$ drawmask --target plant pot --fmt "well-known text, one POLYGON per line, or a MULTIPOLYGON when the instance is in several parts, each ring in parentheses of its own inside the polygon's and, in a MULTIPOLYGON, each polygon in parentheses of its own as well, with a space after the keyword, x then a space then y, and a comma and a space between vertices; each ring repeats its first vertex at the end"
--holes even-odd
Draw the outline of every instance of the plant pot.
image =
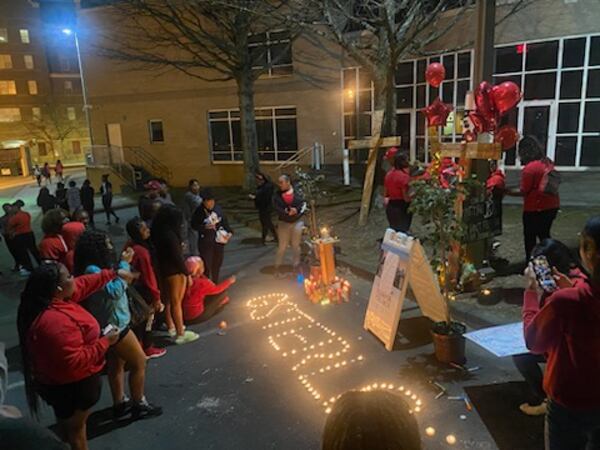
POLYGON ((465 341, 464 334, 466 331, 466 325, 456 322, 451 322, 449 326, 446 322, 437 322, 432 327, 432 335, 436 359, 440 362, 445 363, 454 363, 464 365, 466 361, 465 352, 465 341))

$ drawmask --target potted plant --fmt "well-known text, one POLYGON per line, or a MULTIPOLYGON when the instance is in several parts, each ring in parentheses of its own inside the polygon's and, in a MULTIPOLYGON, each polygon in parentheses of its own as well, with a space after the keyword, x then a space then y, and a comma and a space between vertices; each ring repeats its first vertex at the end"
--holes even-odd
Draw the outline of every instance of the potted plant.
POLYGON ((466 328, 464 324, 452 320, 449 304, 452 287, 456 282, 460 256, 460 245, 463 229, 457 206, 469 190, 465 188, 465 184, 457 177, 431 176, 430 178, 416 181, 411 184, 411 200, 410 211, 419 216, 425 229, 421 241, 427 244, 432 250, 432 257, 431 261, 434 271, 438 276, 440 287, 446 306, 447 315, 444 321, 434 323, 432 327, 433 340, 436 358, 441 362, 462 364, 466 361, 465 354, 465 340, 464 335, 466 328))

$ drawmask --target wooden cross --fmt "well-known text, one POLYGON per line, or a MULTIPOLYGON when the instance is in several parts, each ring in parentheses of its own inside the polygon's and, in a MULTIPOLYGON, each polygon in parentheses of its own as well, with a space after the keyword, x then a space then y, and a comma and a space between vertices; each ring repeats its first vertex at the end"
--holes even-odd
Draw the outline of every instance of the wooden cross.
POLYGON ((373 112, 372 125, 372 137, 368 139, 355 140, 349 141, 349 149, 369 149, 362 196, 359 220, 359 225, 362 226, 366 225, 369 212, 374 180, 378 149, 383 148, 398 147, 401 142, 401 137, 381 137, 381 132, 384 110, 378 110, 373 112))

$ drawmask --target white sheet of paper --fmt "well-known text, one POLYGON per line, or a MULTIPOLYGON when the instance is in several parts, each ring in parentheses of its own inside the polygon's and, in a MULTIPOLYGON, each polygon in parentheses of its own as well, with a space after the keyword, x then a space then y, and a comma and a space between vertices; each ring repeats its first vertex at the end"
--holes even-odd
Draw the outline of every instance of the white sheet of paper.
POLYGON ((529 353, 525 343, 522 322, 518 322, 509 324, 491 327, 469 332, 465 334, 466 338, 482 347, 493 354, 499 357, 503 357, 522 354, 529 353))
POLYGON ((380 295, 384 295, 387 296, 391 295, 391 292, 398 265, 399 259, 399 255, 389 252, 388 252, 384 261, 382 270, 381 277, 378 288, 380 295))

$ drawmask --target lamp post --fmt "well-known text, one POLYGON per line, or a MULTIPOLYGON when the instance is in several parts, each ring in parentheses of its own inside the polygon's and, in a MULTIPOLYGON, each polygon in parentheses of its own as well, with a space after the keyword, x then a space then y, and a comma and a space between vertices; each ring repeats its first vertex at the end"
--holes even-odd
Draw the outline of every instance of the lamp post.
POLYGON ((88 103, 87 92, 85 83, 84 72, 82 64, 81 55, 78 37, 77 33, 75 30, 68 28, 63 28, 62 31, 67 37, 73 35, 75 43, 80 76, 82 91, 83 103, 83 107, 90 139, 90 144, 93 145, 94 144, 92 127, 91 123, 90 106, 88 103))

